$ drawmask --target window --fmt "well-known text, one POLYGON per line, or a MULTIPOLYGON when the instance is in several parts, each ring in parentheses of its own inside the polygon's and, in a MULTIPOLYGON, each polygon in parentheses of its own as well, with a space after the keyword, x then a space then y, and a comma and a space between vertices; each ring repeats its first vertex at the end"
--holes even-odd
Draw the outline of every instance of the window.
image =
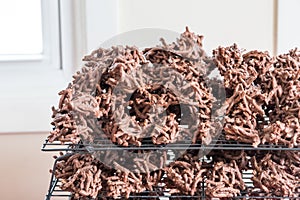
POLYGON ((0 2, 0 24, 1 28, 0 37, 0 68, 15 66, 30 66, 49 67, 50 65, 59 67, 59 48, 58 5, 58 1, 52 0, 29 0, 25 1, 21 0, 11 0, 9 1, 4 1, 0 2))
POLYGON ((9 1, 4 1, 0 2, 0 24, 1 28, 0 37, 0 55, 21 55, 40 54, 43 52, 42 37, 42 25, 41 0, 29 0, 25 1, 21 0, 11 0, 9 1))

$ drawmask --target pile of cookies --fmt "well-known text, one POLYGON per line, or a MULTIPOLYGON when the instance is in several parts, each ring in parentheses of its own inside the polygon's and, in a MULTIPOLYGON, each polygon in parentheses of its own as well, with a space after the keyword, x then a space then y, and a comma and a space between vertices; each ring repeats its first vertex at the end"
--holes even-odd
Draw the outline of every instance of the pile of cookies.
POLYGON ((72 193, 74 199, 104 197, 118 198, 147 193, 151 196, 158 194, 162 195, 166 192, 178 199, 178 195, 200 196, 205 194, 206 198, 227 198, 239 196, 246 193, 257 197, 257 193, 267 195, 296 197, 300 186, 300 153, 296 151, 257 151, 260 145, 281 145, 292 149, 300 146, 300 52, 296 49, 273 58, 266 52, 256 51, 244 52, 235 44, 229 47, 220 47, 214 50, 212 57, 207 56, 202 47, 202 38, 186 29, 177 41, 169 44, 162 40, 162 44, 139 51, 138 47, 118 46, 107 49, 99 48, 84 58, 85 66, 73 76, 73 80, 66 89, 60 92, 61 97, 57 108, 53 108, 53 130, 48 137, 49 142, 56 142, 77 144, 81 141, 99 145, 98 141, 109 141, 118 147, 134 147, 130 152, 138 157, 132 160, 126 153, 111 150, 92 154, 75 152, 58 162, 54 174, 62 183, 61 188, 72 193), (192 145, 200 145, 198 150, 187 149, 170 162, 167 149, 158 156, 137 148, 149 144, 153 149, 175 143, 187 141, 192 145), (200 155, 201 145, 212 145, 216 138, 224 138, 223 143, 227 141, 243 144, 251 144, 254 151, 239 150, 235 151, 213 150, 206 155, 203 161, 200 155), (249 187, 244 181, 242 173, 247 170, 253 170, 252 178, 253 186, 249 187), (220 72, 222 80, 208 77, 214 69, 220 72), (129 163, 133 164, 131 168, 126 167, 129 163))

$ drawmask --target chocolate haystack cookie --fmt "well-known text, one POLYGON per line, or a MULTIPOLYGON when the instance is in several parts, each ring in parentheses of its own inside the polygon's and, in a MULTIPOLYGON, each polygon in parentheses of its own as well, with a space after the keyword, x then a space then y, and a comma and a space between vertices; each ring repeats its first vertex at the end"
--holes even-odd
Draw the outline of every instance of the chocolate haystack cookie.
POLYGON ((54 128, 49 137, 49 142, 56 141, 77 143, 80 138, 92 142, 97 138, 109 138, 113 143, 124 146, 134 145, 141 146, 144 138, 151 138, 152 144, 166 144, 186 139, 190 140, 194 143, 199 142, 209 144, 215 134, 211 132, 211 115, 212 105, 216 98, 212 95, 211 90, 206 83, 204 77, 211 68, 211 64, 205 61, 206 57, 202 48, 202 37, 191 33, 188 29, 181 36, 176 43, 170 44, 163 43, 163 45, 152 48, 147 48, 143 51, 139 51, 136 47, 125 47, 119 46, 108 49, 97 49, 83 59, 86 63, 82 70, 73 76, 73 81, 66 90, 60 92, 61 97, 58 109, 53 108, 53 122, 54 128), (189 127, 187 132, 183 127, 189 127))

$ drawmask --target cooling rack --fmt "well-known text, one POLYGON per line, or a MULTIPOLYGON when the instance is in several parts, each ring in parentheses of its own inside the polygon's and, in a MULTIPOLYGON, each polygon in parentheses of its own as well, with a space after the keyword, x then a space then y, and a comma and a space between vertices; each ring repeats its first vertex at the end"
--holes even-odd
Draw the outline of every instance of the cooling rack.
POLYGON ((110 140, 104 139, 95 139, 93 143, 85 143, 81 141, 77 144, 67 143, 63 144, 59 141, 55 141, 51 144, 47 139, 43 144, 42 151, 81 151, 92 150, 97 151, 120 150, 183 150, 187 149, 194 150, 250 150, 258 151, 256 150, 283 150, 296 151, 300 151, 300 145, 296 147, 291 148, 287 146, 283 145, 265 144, 261 144, 257 147, 254 147, 250 144, 241 143, 234 141, 229 141, 221 139, 213 140, 209 145, 199 144, 193 144, 189 141, 181 141, 177 143, 174 143, 166 145, 154 145, 149 142, 139 147, 135 146, 131 146, 125 147, 116 145, 110 142, 110 140))
MULTIPOLYGON (((253 183, 250 178, 252 174, 251 170, 247 171, 243 171, 242 176, 243 174, 243 179, 247 187, 247 190, 241 191, 241 195, 236 197, 228 198, 223 198, 227 200, 231 200, 248 199, 248 200, 255 199, 264 199, 273 200, 277 199, 288 200, 299 200, 299 198, 292 198, 287 196, 285 197, 272 196, 271 194, 266 194, 259 190, 255 190, 253 183), (252 190, 252 194, 249 194, 249 190, 252 190)), ((130 196, 128 200, 153 199, 165 200, 180 199, 190 199, 207 200, 207 197, 205 195, 205 184, 203 181, 201 190, 201 194, 193 196, 187 195, 172 195, 165 191, 161 188, 157 188, 157 190, 151 191, 146 191, 140 194, 135 194, 130 196)), ((55 167, 57 162, 65 158, 65 156, 69 156, 71 154, 67 154, 58 158, 57 158, 54 164, 53 171, 51 177, 50 186, 48 192, 46 196, 46 200, 51 200, 52 198, 59 199, 72 199, 72 194, 68 192, 64 191, 60 188, 61 184, 61 180, 54 177, 55 167)), ((109 198, 99 195, 96 200, 100 199, 113 200, 113 198, 109 198)), ((88 198, 87 198, 79 200, 93 200, 88 198)), ((120 197, 117 199, 123 199, 126 197, 120 197)), ((300 191, 296 193, 300 195, 300 191)), ((218 200, 218 198, 213 199, 218 200)))
MULTIPOLYGON (((51 200, 52 198, 59 199, 73 199, 71 192, 64 191, 60 188, 61 184, 61 180, 56 178, 54 174, 56 169, 57 162, 74 153, 80 153, 89 152, 90 150, 97 151, 109 151, 114 150, 118 151, 123 150, 183 150, 187 149, 191 150, 195 149, 206 150, 238 150, 261 151, 300 151, 300 146, 290 148, 286 146, 282 145, 262 144, 257 147, 254 147, 249 144, 240 143, 235 141, 229 141, 221 139, 213 140, 210 145, 192 144, 188 141, 182 141, 178 143, 166 145, 154 145, 146 141, 141 147, 133 146, 123 147, 113 144, 108 139, 96 139, 91 143, 85 143, 81 141, 77 144, 56 142, 58 141, 50 143, 47 139, 43 144, 41 150, 47 152, 63 152, 66 154, 57 158, 56 159, 53 166, 49 188, 46 196, 46 200, 51 200)), ((299 198, 274 196, 271 194, 266 194, 254 187, 251 179, 252 171, 250 170, 247 171, 243 170, 242 173, 243 179, 247 188, 245 191, 241 191, 241 195, 230 198, 223 198, 227 200, 232 199, 232 200, 239 199, 288 199, 292 199, 299 200, 299 198)), ((200 194, 194 196, 184 195, 172 195, 166 191, 162 190, 162 188, 157 188, 157 191, 146 191, 140 194, 133 194, 128 198, 133 200, 148 199, 159 199, 163 200, 182 199, 202 199, 200 200, 208 199, 205 195, 205 184, 203 181, 200 194)), ((100 195, 96 199, 105 199, 109 200, 114 198, 108 198, 100 195)), ((300 187, 296 194, 300 194, 300 187)), ((126 197, 121 197, 118 199, 123 199, 126 197)), ((85 198, 84 200, 89 200, 91 199, 85 198)))

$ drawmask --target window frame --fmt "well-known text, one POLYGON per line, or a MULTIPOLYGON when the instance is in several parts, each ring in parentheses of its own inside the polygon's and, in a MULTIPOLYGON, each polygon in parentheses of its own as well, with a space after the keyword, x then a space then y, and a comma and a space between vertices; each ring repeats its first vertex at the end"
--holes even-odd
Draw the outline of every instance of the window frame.
POLYGON ((277 53, 279 54, 283 54, 288 53, 288 51, 297 47, 299 51, 300 45, 300 36, 299 38, 300 28, 296 24, 300 16, 299 8, 300 2, 297 0, 273 0, 277 2, 277 35, 277 53), (290 20, 293 19, 295 20, 290 20))
POLYGON ((42 24, 43 50, 42 54, 32 55, 12 55, 0 60, 0 111, 2 114, 0 117, 1 124, 0 133, 35 132, 47 131, 51 130, 50 120, 51 114, 51 105, 57 105, 58 99, 57 93, 66 87, 70 77, 65 74, 66 68, 62 69, 62 64, 61 60, 62 56, 61 45, 62 47, 60 20, 60 0, 41 0, 42 12, 42 24))
POLYGON ((71 81, 75 71, 80 69, 83 64, 81 59, 86 53, 86 34, 85 1, 61 0, 41 0, 42 4, 43 54, 35 57, 31 55, 26 58, 21 56, 10 59, 0 61, 0 114, 0 122, 1 120, 0 134, 17 133, 35 133, 48 132, 52 129, 51 120, 52 113, 51 109, 52 105, 57 106, 59 99, 58 92, 66 88, 71 81))

